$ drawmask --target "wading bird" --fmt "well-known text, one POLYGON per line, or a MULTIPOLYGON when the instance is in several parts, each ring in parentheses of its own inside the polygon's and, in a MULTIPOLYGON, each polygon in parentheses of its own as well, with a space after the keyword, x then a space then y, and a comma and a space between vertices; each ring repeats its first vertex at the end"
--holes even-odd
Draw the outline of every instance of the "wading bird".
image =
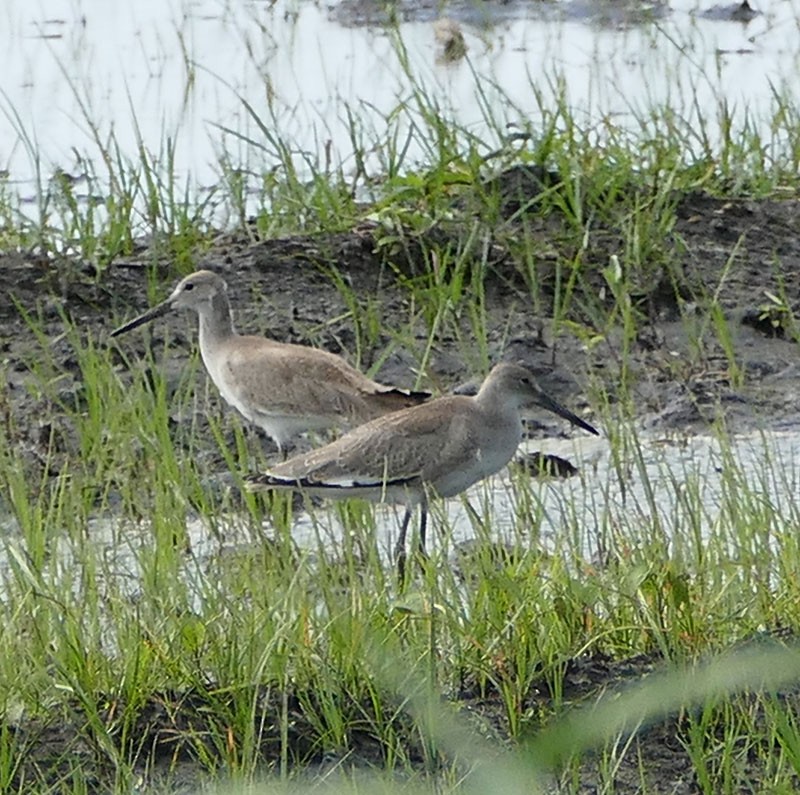
POLYGON ((198 313, 200 351, 207 371, 223 398, 248 420, 263 429, 275 442, 282 453, 292 438, 303 432, 355 426, 394 411, 421 403, 431 396, 425 392, 414 392, 383 385, 371 380, 335 354, 311 347, 284 343, 252 335, 240 335, 235 331, 225 282, 222 277, 208 270, 201 270, 182 279, 166 300, 111 333, 115 337, 177 309, 192 309, 198 313))
POLYGON ((428 500, 432 495, 446 498, 459 494, 473 484, 499 471, 510 461, 523 437, 523 410, 537 405, 548 410, 597 436, 596 429, 557 403, 543 392, 528 369, 515 364, 501 363, 494 367, 475 396, 451 395, 380 417, 350 431, 334 442, 291 458, 261 474, 247 477, 247 488, 254 491, 292 489, 314 496, 337 498, 357 497, 406 505, 395 550, 400 579, 404 578, 406 534, 414 508, 419 506, 421 511, 419 537, 420 552, 424 552, 428 500))

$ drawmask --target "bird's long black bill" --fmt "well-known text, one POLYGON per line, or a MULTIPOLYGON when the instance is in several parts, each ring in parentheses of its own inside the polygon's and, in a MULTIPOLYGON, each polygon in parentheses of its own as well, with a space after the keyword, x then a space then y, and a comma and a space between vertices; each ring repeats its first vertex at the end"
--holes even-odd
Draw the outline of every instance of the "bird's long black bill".
POLYGON ((136 318, 114 330, 110 334, 111 337, 115 337, 132 330, 165 314, 171 310, 172 306, 170 301, 164 301, 136 318))
POLYGON ((569 421, 573 424, 589 432, 594 435, 600 435, 598 431, 591 425, 573 413, 556 402, 544 393, 540 393, 537 401, 540 406, 569 421))

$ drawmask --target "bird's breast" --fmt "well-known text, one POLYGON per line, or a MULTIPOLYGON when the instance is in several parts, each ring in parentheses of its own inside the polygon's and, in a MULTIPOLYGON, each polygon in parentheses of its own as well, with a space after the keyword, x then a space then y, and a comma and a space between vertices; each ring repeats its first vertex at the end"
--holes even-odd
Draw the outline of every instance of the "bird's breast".
POLYGON ((462 456, 456 455, 450 460, 442 465, 430 480, 437 493, 444 497, 454 496, 477 482, 498 472, 505 467, 514 455, 522 437, 522 427, 520 422, 490 424, 477 430, 474 437, 464 444, 462 456))

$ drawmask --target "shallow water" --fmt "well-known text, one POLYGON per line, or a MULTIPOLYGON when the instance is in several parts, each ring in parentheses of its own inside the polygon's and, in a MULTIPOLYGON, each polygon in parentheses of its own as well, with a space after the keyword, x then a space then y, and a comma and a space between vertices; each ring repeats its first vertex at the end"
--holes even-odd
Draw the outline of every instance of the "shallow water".
MULTIPOLYGON (((638 448, 631 448, 619 467, 612 461, 607 440, 587 436, 569 440, 537 440, 526 448, 565 457, 580 469, 579 476, 567 479, 533 478, 518 472, 511 476, 508 470, 468 491, 467 499, 487 519, 490 529, 482 540, 538 548, 555 553, 566 548, 591 560, 619 543, 634 544, 660 536, 666 542, 676 531, 707 539, 721 526, 730 525, 729 511, 759 505, 779 523, 799 523, 800 515, 795 496, 800 492, 800 437, 796 432, 768 432, 737 435, 723 441, 709 436, 662 438, 638 437, 638 448), (532 496, 530 510, 539 522, 520 522, 520 504, 532 496)), ((454 546, 473 540, 477 532, 462 501, 454 499, 445 503, 433 521, 447 527, 447 542, 454 546)), ((402 511, 379 508, 378 532, 386 538, 385 550, 390 550, 402 511)), ((300 518, 295 529, 295 538, 303 546, 316 547, 320 517, 314 522, 300 518)), ((341 543, 342 529, 329 515, 327 544, 341 543)))
MULTIPOLYGON (((350 133, 345 111, 348 105, 377 141, 385 138, 385 116, 412 97, 391 32, 380 26, 342 24, 354 16, 339 5, 327 6, 301 0, 223 2, 212 0, 143 0, 125 5, 98 0, 48 0, 47 4, 5 0, 0 17, 0 67, 3 77, 0 99, 0 161, 14 190, 33 200, 38 168, 44 181, 58 168, 80 178, 88 160, 101 177, 105 176, 100 152, 114 135, 123 160, 139 163, 139 143, 163 165, 168 141, 174 145, 176 174, 198 192, 219 182, 223 153, 234 167, 262 173, 278 161, 245 105, 245 100, 269 129, 315 160, 353 167, 350 133)), ((427 7, 398 27, 414 74, 428 95, 479 136, 494 142, 477 98, 480 90, 498 122, 535 126, 540 114, 536 91, 548 107, 562 82, 571 108, 601 135, 604 118, 631 124, 651 106, 667 105, 688 119, 702 112, 715 135, 713 117, 720 99, 726 99, 742 120, 745 109, 767 129, 773 85, 797 101, 800 9, 794 0, 759 3, 764 12, 746 24, 709 18, 702 13, 715 4, 678 0, 632 25, 623 17, 593 11, 620 5, 563 2, 510 4, 452 5, 464 33, 468 58, 445 63, 427 7)), ((412 147, 411 160, 425 155, 412 147)))
MULTIPOLYGON (((778 544, 783 533, 795 534, 800 523, 800 507, 795 496, 800 492, 800 434, 787 432, 740 434, 724 441, 706 435, 667 439, 642 436, 624 457, 623 466, 615 466, 610 457, 608 440, 583 437, 570 440, 540 440, 527 446, 567 458, 579 467, 581 475, 566 480, 533 479, 519 471, 510 476, 508 470, 472 488, 466 496, 480 515, 487 517, 486 528, 475 528, 462 500, 454 499, 433 506, 429 548, 450 558, 477 537, 481 542, 535 549, 589 561, 601 559, 607 552, 659 541, 667 545, 686 541, 685 549, 693 549, 712 538, 735 557, 739 542, 778 544), (731 511, 748 511, 748 521, 760 526, 747 529, 741 539, 731 530, 731 511)), ((45 580, 59 582, 64 576, 79 589, 82 561, 88 556, 94 559, 92 567, 114 592, 135 599, 142 589, 143 559, 152 562, 153 534, 147 523, 100 517, 90 522, 85 538, 77 542, 56 537, 51 544, 45 580)), ((214 528, 199 518, 189 519, 186 526, 193 554, 186 558, 183 572, 191 591, 200 600, 208 570, 226 566, 232 552, 252 550, 258 541, 275 533, 268 525, 255 538, 241 518, 217 516, 214 528)), ((312 557, 342 547, 345 531, 333 511, 323 507, 296 516, 291 535, 300 553, 312 557)), ((388 567, 402 511, 389 506, 375 506, 375 538, 388 567)), ((29 560, 13 522, 5 520, 0 548, 0 579, 13 578, 9 563, 29 560)))

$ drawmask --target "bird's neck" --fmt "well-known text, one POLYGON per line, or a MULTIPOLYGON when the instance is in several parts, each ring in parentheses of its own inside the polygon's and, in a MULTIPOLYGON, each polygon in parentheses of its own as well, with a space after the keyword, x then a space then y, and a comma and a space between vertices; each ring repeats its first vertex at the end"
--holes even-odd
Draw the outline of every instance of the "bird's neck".
POLYGON ((517 437, 521 439, 523 429, 521 415, 519 408, 497 389, 492 389, 490 384, 489 388, 483 387, 473 399, 485 417, 486 426, 507 437, 517 437))
POLYGON ((228 338, 235 334, 228 297, 223 293, 219 293, 213 296, 210 306, 206 306, 199 314, 200 336, 200 343, 201 347, 213 346, 219 342, 228 338))
POLYGON ((473 398, 476 402, 483 410, 496 414, 505 418, 519 417, 519 409, 514 403, 510 402, 499 386, 492 382, 482 384, 478 394, 473 398))

